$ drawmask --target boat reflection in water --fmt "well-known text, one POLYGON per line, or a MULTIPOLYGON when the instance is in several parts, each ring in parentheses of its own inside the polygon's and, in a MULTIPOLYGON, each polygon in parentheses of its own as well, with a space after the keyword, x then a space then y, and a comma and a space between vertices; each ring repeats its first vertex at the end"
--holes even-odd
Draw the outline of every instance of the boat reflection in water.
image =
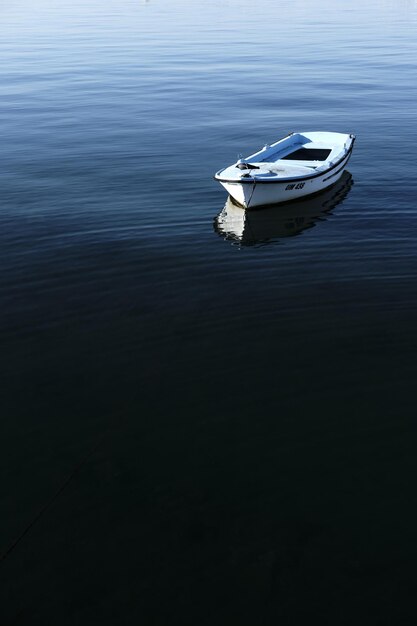
POLYGON ((337 183, 333 186, 320 194, 287 204, 271 205, 265 208, 253 209, 248 211, 237 205, 229 197, 222 211, 214 220, 214 230, 225 239, 238 242, 242 245, 250 245, 271 243, 275 240, 300 234, 303 230, 311 228, 327 214, 345 199, 353 183, 352 175, 345 171, 337 183))

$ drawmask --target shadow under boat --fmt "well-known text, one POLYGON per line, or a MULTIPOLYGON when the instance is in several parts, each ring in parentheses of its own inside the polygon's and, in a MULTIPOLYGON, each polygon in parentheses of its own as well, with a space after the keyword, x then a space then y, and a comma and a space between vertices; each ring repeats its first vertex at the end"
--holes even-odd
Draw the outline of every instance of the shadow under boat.
POLYGON ((351 173, 345 171, 341 177, 333 186, 318 194, 285 204, 273 205, 266 207, 247 211, 238 205, 229 197, 223 209, 214 221, 214 231, 227 240, 238 242, 242 245, 253 245, 263 243, 271 243, 275 240, 300 234, 303 230, 311 228, 327 214, 344 200, 353 184, 353 179, 351 173))

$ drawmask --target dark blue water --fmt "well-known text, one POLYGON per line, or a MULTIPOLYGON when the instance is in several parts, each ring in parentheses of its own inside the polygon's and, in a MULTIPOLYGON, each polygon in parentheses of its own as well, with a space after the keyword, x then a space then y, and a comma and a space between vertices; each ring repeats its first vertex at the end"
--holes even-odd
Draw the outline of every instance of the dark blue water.
POLYGON ((10 625, 264 625, 268 624, 413 625, 417 622, 415 601, 417 502, 416 352, 417 348, 417 143, 417 5, 414 0, 337 2, 217 0, 209 2, 99 1, 1 3, 0 197, 1 385, 0 623, 10 625), (330 130, 358 135, 348 175, 322 197, 246 215, 227 211, 225 192, 211 179, 214 172, 244 154, 296 130, 330 130))

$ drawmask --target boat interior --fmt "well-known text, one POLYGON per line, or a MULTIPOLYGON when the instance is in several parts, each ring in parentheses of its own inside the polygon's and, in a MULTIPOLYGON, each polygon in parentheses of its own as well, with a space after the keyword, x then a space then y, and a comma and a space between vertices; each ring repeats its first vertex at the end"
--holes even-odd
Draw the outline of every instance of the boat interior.
POLYGON ((270 146, 266 146, 260 151, 248 157, 244 160, 253 163, 275 163, 278 161, 286 161, 285 165, 293 164, 315 169, 323 164, 336 158, 344 149, 347 137, 348 136, 334 133, 312 133, 308 134, 294 133, 270 146))
POLYGON ((308 133, 293 133, 282 139, 270 145, 266 145, 259 151, 239 161, 218 173, 233 180, 252 177, 261 178, 269 178, 302 177, 311 174, 312 170, 320 172, 325 170, 342 158, 347 153, 351 140, 350 135, 330 132, 312 132, 308 133))

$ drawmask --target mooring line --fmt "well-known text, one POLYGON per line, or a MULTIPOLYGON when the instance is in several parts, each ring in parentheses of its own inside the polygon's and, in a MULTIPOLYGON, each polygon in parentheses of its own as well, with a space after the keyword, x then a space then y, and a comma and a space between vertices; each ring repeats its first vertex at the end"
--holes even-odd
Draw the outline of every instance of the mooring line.
POLYGON ((250 203, 252 199, 255 189, 257 181, 256 180, 254 176, 253 178, 253 186, 251 194, 249 200, 247 204, 247 209, 249 209, 250 205, 250 203))
POLYGON ((1 564, 16 547, 20 542, 29 532, 37 522, 61 494, 75 476, 94 453, 97 449, 105 435, 109 431, 104 431, 106 432, 101 434, 93 447, 83 459, 79 462, 52 496, 23 530, 21 533, 0 556, 0 562, 1 564))

